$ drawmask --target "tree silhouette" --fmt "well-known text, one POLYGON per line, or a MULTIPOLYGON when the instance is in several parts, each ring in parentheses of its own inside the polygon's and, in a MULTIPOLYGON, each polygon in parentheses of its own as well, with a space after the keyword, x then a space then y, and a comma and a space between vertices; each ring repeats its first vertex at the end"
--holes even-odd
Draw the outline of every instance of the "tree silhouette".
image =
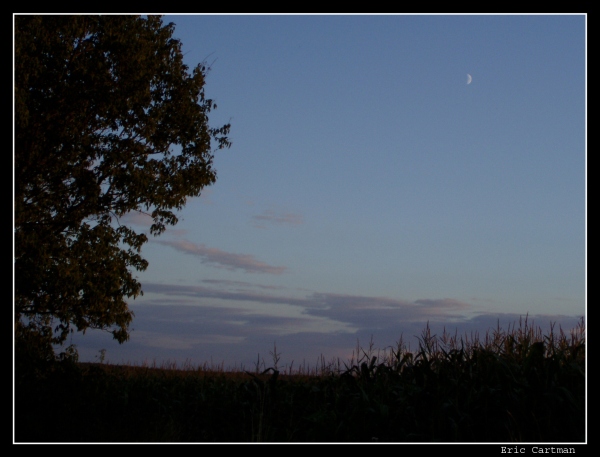
POLYGON ((208 114, 217 107, 204 93, 205 78, 209 69, 203 62, 190 71, 183 61, 180 41, 173 38, 174 24, 164 25, 160 16, 104 15, 40 16, 18 15, 14 16, 14 126, 14 306, 16 347, 34 345, 50 354, 52 344, 63 344, 70 332, 96 328, 108 331, 121 343, 129 339, 129 327, 133 314, 126 301, 142 293, 141 284, 133 277, 132 270, 143 271, 149 263, 139 255, 147 237, 124 224, 122 216, 135 211, 152 216, 151 234, 156 236, 178 221, 174 211, 182 209, 188 197, 198 196, 203 188, 216 181, 213 159, 214 150, 229 147, 229 123, 219 128, 208 127, 208 114))

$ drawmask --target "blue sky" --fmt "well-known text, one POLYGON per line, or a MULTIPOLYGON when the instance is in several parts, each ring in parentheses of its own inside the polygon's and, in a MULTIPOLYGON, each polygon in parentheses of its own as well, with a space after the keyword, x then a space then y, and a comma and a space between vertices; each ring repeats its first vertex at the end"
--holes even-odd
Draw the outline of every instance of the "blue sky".
MULTIPOLYGON (((150 241, 141 251, 150 264, 148 270, 137 274, 145 294, 130 303, 135 313, 130 341, 120 346, 100 331, 74 337, 82 360, 94 360, 103 348, 110 363, 210 363, 248 367, 277 347, 281 366, 350 356, 358 341, 366 346, 371 338, 379 349, 395 344, 401 335, 413 345, 428 321, 438 333, 443 327, 461 333, 508 326, 526 315, 544 329, 553 321, 569 330, 586 311, 586 15, 184 15, 164 17, 164 23, 173 22, 190 69, 203 60, 211 64, 205 93, 219 105, 209 118, 212 127, 231 122, 232 149, 215 152, 216 182, 179 212, 180 223, 150 241)), ((141 231, 148 229, 148 221, 133 214, 128 221, 141 231)))

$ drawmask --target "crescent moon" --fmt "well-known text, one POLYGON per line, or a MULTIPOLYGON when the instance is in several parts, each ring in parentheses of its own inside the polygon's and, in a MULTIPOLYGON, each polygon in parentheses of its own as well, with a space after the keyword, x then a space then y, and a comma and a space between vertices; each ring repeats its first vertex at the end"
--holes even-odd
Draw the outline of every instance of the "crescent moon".
POLYGON ((465 84, 469 85, 472 81, 472 76, 469 74, 467 74, 467 83, 465 84))

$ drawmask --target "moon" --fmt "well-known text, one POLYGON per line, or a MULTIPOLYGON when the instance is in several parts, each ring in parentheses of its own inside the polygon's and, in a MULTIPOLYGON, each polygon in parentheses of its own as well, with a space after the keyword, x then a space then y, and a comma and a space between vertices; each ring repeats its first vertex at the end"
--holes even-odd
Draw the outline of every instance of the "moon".
POLYGON ((469 85, 472 81, 472 76, 469 74, 467 74, 467 83, 465 84, 469 85))

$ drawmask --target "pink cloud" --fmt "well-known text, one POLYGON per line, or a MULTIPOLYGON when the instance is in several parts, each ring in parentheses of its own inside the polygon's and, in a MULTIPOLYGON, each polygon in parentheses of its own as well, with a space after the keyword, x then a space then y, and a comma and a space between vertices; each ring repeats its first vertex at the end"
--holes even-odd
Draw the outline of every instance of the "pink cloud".
POLYGON ((219 268, 224 268, 228 270, 242 270, 251 273, 256 273, 281 274, 286 270, 286 267, 280 266, 272 266, 257 260, 253 255, 230 253, 219 249, 206 247, 204 244, 196 244, 183 240, 178 241, 156 241, 158 243, 172 247, 181 252, 199 257, 202 263, 219 268))
POLYGON ((278 213, 272 210, 266 210, 261 214, 253 216, 253 220, 255 221, 255 227, 263 228, 265 227, 264 223, 267 223, 281 225, 299 225, 303 223, 303 219, 302 215, 290 213, 278 213))
POLYGON ((453 299, 445 298, 443 299, 419 299, 415 301, 416 304, 423 305, 430 308, 441 309, 454 309, 452 310, 466 309, 470 307, 468 303, 453 299))

